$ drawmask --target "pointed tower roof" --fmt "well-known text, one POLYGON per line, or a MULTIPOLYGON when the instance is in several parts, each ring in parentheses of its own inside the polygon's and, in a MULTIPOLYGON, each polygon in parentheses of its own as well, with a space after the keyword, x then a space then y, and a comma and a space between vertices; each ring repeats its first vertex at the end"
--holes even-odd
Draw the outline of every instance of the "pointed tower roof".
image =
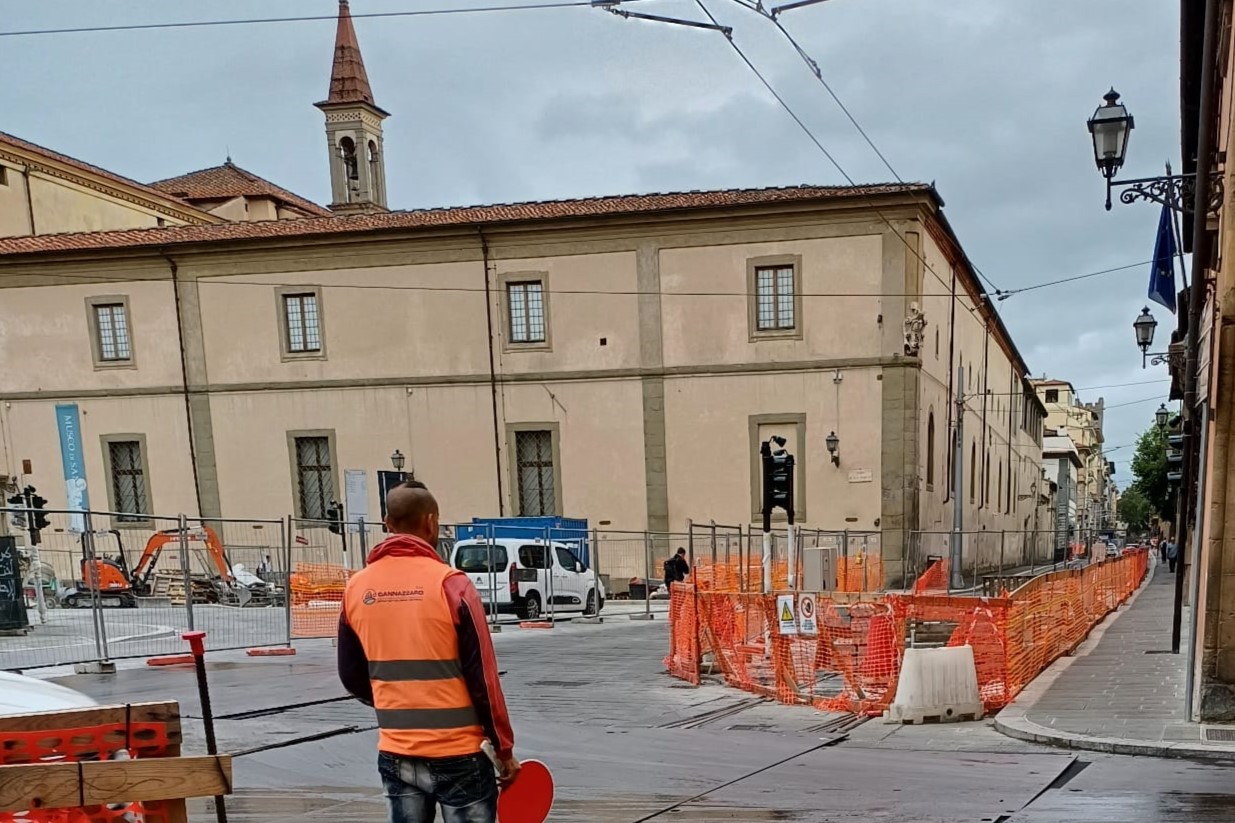
POLYGON ((319 107, 342 105, 367 104, 383 114, 388 114, 376 106, 353 24, 348 0, 340 0, 332 72, 327 100, 315 105, 319 107))

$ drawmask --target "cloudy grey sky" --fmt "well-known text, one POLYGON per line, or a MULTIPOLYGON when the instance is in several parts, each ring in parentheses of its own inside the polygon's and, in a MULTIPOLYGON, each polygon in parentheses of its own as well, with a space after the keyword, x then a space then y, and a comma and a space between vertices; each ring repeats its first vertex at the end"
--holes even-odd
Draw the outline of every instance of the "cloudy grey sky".
MULTIPOLYGON (((1178 155, 1178 5, 1164 0, 833 0, 781 18, 904 180, 935 181, 968 254, 1001 290, 1150 259, 1158 213, 1148 204, 1105 210, 1085 123, 1108 86, 1116 86, 1136 118, 1126 175, 1153 176, 1178 155)), ((377 102, 394 114, 385 127, 391 207, 408 208, 644 191, 845 181, 767 94, 718 33, 623 20, 590 7, 508 13, 357 20, 357 29, 377 102)), ((146 182, 221 162, 229 151, 237 163, 321 203, 329 200, 321 115, 311 104, 326 96, 334 23, 317 22, 0 38, 0 129, 146 182)), ((1142 371, 1129 324, 1145 301, 1148 266, 1012 297, 999 306, 1032 370, 1069 380, 1078 388, 1143 383, 1082 391, 1082 398, 1123 405, 1108 413, 1107 446, 1131 445, 1168 389, 1163 368, 1142 371)), ((704 0, 856 181, 885 181, 890 174, 771 25, 732 0, 704 0)), ((46 0, 5 6, 0 31, 171 21, 334 14, 336 0, 46 0)), ((491 4, 478 0, 352 0, 354 13, 491 4)), ((687 0, 641 0, 632 10, 701 19, 698 7, 687 0)), ((1110 459, 1127 461, 1131 447, 1115 450, 1110 459)), ((1128 462, 1119 462, 1121 484, 1128 479, 1128 462)))

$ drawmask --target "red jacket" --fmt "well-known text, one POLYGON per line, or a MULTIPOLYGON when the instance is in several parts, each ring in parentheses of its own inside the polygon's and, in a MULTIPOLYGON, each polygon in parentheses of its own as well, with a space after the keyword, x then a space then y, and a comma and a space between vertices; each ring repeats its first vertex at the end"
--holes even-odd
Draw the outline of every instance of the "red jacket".
MULTIPOLYGON (((464 575, 452 575, 444 585, 444 591, 458 634, 459 656, 468 691, 486 734, 501 759, 509 758, 513 751, 513 732, 499 679, 497 664, 483 606, 472 583, 464 575)), ((348 625, 345 614, 341 614, 338 639, 338 668, 340 680, 347 691, 356 698, 371 705, 373 700, 368 657, 355 631, 348 625)), ((393 535, 376 546, 368 555, 367 563, 371 565, 388 556, 431 557, 441 562, 433 548, 419 538, 409 535, 393 535)))

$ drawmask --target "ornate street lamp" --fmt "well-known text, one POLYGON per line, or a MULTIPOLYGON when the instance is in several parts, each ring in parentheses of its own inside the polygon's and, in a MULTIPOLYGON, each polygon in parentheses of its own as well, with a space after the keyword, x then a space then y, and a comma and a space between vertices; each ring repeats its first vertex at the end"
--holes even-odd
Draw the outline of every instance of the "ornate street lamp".
POLYGON ((833 464, 838 466, 840 461, 839 448, 839 438, 833 430, 825 439, 825 445, 831 457, 833 464))
POLYGON ((1134 329, 1137 344, 1142 352, 1142 366, 1167 364, 1173 368, 1182 364, 1183 353, 1178 351, 1156 352, 1150 352, 1157 326, 1157 322, 1150 312, 1149 308, 1145 307, 1132 325, 1134 329))
POLYGON ((1096 165, 1107 182, 1106 210, 1111 210, 1111 183, 1116 173, 1124 165, 1130 133, 1134 127, 1134 119, 1119 101, 1120 95, 1112 88, 1104 97, 1105 105, 1099 106, 1088 122, 1088 128, 1092 138, 1096 165))
POLYGON ((405 464, 405 456, 397 449, 390 455, 391 464, 396 472, 402 472, 405 464))
POLYGON ((1159 408, 1155 413, 1155 421, 1159 429, 1165 428, 1168 422, 1170 413, 1164 404, 1160 404, 1159 408))
MULTIPOLYGON (((1173 175, 1168 163, 1165 176, 1118 181, 1113 178, 1125 163, 1129 136, 1134 127, 1134 119, 1120 100, 1119 94, 1112 88, 1104 97, 1105 103, 1097 108, 1087 123, 1092 138, 1095 162, 1107 185, 1105 208, 1110 211, 1112 202, 1111 195, 1113 187, 1123 188, 1119 198, 1122 203, 1131 204, 1140 199, 1165 205, 1178 212, 1191 214, 1194 210, 1195 192, 1195 174, 1173 175)), ((1223 178, 1219 172, 1211 177, 1211 189, 1208 210, 1215 214, 1223 201, 1223 178)))

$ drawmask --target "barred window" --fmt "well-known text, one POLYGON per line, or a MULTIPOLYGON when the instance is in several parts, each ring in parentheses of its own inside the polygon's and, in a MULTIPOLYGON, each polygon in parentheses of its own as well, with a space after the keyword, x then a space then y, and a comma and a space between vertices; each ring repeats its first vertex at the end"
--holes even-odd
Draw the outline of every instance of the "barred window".
POLYGON ((333 497, 333 472, 331 462, 329 438, 324 436, 309 436, 294 438, 300 516, 306 519, 327 520, 327 513, 333 497))
POLYGON ((112 504, 120 522, 134 522, 143 521, 149 518, 146 481, 140 441, 112 441, 107 443, 111 477, 112 493, 112 504))
POLYGON ((795 274, 793 266, 767 266, 755 268, 756 304, 756 330, 761 331, 782 331, 796 329, 795 306, 795 274))
POLYGON ((125 362, 132 359, 128 319, 126 307, 123 303, 98 303, 93 305, 98 360, 108 363, 125 362))
POLYGON ((543 285, 542 281, 508 282, 507 290, 510 338, 512 343, 546 343, 546 330, 543 285))
POLYGON ((290 293, 283 295, 287 351, 292 354, 307 353, 316 353, 322 351, 318 298, 316 292, 290 293))
POLYGON ((548 516, 556 514, 556 502, 552 434, 549 430, 521 431, 515 433, 515 449, 519 516, 548 516))

